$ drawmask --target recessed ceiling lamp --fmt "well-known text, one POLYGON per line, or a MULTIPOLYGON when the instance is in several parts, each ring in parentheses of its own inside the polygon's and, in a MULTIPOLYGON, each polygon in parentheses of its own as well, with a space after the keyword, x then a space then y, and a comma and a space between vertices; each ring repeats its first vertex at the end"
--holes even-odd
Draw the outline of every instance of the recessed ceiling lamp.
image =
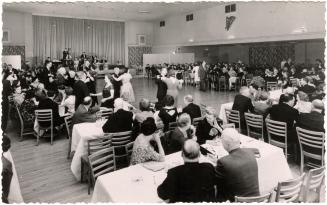
POLYGON ((140 10, 137 12, 144 14, 150 13, 150 11, 144 10, 140 10))

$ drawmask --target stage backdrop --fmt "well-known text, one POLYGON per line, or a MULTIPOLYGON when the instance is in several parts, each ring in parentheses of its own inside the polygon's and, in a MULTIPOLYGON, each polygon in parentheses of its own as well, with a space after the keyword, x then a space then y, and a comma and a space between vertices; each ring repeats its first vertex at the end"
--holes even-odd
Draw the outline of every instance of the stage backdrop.
POLYGON ((108 60, 109 64, 116 64, 118 61, 124 64, 125 62, 124 56, 125 54, 124 48, 125 44, 124 33, 124 22, 106 21, 96 20, 78 19, 57 17, 39 16, 33 15, 33 26, 34 44, 33 51, 37 64, 42 64, 47 57, 51 57, 51 59, 61 59, 64 48, 71 48, 71 54, 73 58, 81 55, 84 50, 87 55, 97 55, 98 58, 104 58, 108 60))

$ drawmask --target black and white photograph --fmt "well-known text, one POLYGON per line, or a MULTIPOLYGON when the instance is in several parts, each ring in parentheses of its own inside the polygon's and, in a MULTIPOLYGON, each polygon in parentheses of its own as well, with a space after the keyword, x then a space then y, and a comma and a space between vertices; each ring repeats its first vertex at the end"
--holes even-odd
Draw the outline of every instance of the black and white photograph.
POLYGON ((204 202, 225 203, 325 203, 325 98, 326 90, 325 75, 326 1, 142 1, 83 1, 79 0, 53 1, 15 1, 5 0, 1 3, 2 41, 1 131, 2 139, 2 204, 23 203, 200 203, 204 202))

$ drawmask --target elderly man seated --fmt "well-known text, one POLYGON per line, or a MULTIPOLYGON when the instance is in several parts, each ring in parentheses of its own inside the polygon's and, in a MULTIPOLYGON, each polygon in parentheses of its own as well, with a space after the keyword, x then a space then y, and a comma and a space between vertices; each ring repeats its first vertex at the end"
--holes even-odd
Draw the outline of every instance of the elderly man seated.
POLYGON ((182 112, 185 113, 189 114, 191 118, 192 122, 194 118, 202 117, 201 116, 201 110, 199 106, 193 103, 193 99, 192 95, 186 95, 184 98, 184 104, 187 105, 183 108, 182 112))
POLYGON ((215 188, 214 190, 215 176, 214 167, 209 163, 199 163, 200 151, 200 147, 198 143, 193 140, 186 140, 183 146, 182 153, 184 164, 168 170, 167 177, 163 182, 157 189, 158 196, 162 199, 171 202, 169 203, 180 202, 215 202, 215 188))
POLYGON ((298 118, 297 125, 299 127, 313 131, 324 132, 324 116, 322 113, 324 110, 324 103, 320 100, 317 99, 312 102, 312 108, 310 113, 301 113, 298 118))
POLYGON ((225 128, 222 133, 222 144, 224 148, 229 154, 219 159, 217 163, 216 171, 217 183, 218 201, 226 201, 228 200, 232 202, 234 201, 235 196, 247 197, 256 196, 260 195, 259 191, 258 178, 258 169, 257 162, 253 150, 240 148, 241 141, 240 143, 239 133, 235 129, 231 128, 225 128))
POLYGON ((92 98, 89 96, 88 96, 84 98, 82 104, 79 105, 73 116, 72 122, 74 123, 72 124, 77 124, 87 122, 95 122, 97 118, 96 116, 96 112, 99 111, 99 107, 92 107, 91 109, 92 102, 92 98))
POLYGON ((132 130, 133 120, 133 113, 124 109, 124 105, 125 103, 123 99, 119 98, 116 98, 114 102, 114 113, 109 117, 107 121, 103 126, 102 128, 104 133, 114 133, 119 132, 130 131, 132 130))

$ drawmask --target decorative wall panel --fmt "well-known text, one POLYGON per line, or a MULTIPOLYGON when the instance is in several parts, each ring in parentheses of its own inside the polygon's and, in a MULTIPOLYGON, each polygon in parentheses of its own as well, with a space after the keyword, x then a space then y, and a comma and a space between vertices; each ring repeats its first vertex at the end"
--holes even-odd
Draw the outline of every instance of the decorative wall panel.
POLYGON ((152 53, 152 49, 151 47, 129 46, 128 49, 128 61, 130 66, 133 65, 143 65, 143 54, 150 54, 152 53))
POLYGON ((22 66, 25 61, 25 46, 13 46, 5 45, 3 46, 2 55, 19 55, 21 56, 22 66))
POLYGON ((295 49, 293 44, 285 44, 277 45, 271 44, 267 44, 265 45, 260 45, 256 46, 256 45, 250 47, 249 52, 249 57, 250 65, 267 64, 271 66, 277 66, 279 67, 282 60, 290 58, 294 60, 295 56, 295 49))

